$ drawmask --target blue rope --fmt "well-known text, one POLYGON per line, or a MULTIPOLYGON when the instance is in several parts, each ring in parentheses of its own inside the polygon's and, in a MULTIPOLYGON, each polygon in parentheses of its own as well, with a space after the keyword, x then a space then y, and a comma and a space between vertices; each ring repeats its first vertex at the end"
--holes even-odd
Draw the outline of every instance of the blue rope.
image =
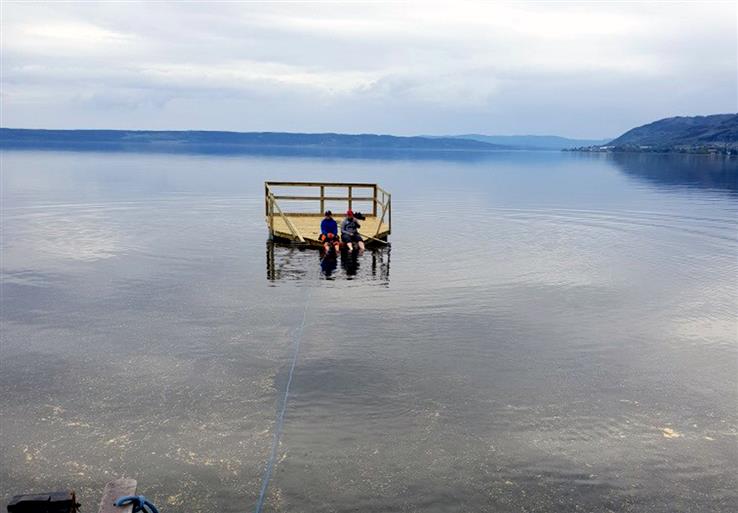
POLYGON ((145 513, 159 513, 157 508, 142 495, 136 496, 124 496, 117 499, 114 504, 117 507, 122 507, 130 504, 133 505, 132 513, 144 512, 145 513))
POLYGON ((306 294, 302 321, 295 334, 293 345, 294 349, 293 356, 281 404, 281 407, 278 415, 269 459, 263 475, 262 484, 255 509, 255 513, 260 513, 266 496, 266 492, 272 475, 273 469, 276 459, 284 422, 290 388, 299 353, 300 344, 306 321, 307 313, 310 297, 310 288, 306 294))

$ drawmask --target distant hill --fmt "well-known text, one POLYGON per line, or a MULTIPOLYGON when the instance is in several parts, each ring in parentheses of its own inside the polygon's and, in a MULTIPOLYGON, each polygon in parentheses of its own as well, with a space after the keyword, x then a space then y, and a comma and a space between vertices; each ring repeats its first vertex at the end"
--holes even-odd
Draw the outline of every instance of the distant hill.
POLYGON ((612 146, 643 145, 661 147, 669 147, 726 144, 738 144, 738 114, 719 114, 715 115, 688 117, 673 117, 660 120, 630 130, 607 144, 612 146))
POLYGON ((738 114, 718 114, 716 115, 666 118, 632 129, 615 139, 603 145, 593 145, 576 148, 575 151, 603 152, 647 152, 670 153, 698 153, 738 155, 738 114))
POLYGON ((466 134, 464 135, 456 135, 450 137, 472 140, 522 149, 541 150, 557 150, 585 146, 595 146, 604 144, 610 139, 572 139, 563 137, 546 135, 518 135, 506 136, 492 135, 466 134))
POLYGON ((385 135, 363 134, 354 135, 330 133, 317 134, 264 132, 186 131, 76 130, 52 130, 0 128, 0 147, 6 148, 124 150, 236 152, 265 147, 288 148, 382 150, 443 151, 493 151, 507 148, 498 145, 473 140, 448 138, 404 137, 385 135))

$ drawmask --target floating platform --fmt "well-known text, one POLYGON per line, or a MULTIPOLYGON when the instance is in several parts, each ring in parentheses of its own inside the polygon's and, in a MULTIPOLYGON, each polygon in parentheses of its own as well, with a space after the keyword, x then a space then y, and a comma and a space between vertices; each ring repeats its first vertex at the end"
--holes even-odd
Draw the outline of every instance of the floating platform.
POLYGON ((352 210, 365 216, 364 220, 359 220, 361 227, 359 231, 367 246, 387 244, 387 239, 391 232, 391 195, 377 184, 367 183, 307 182, 278 182, 270 181, 265 183, 265 208, 266 222, 272 240, 302 244, 318 247, 323 246, 319 239, 321 222, 326 210, 331 210, 339 228, 347 210, 352 210))

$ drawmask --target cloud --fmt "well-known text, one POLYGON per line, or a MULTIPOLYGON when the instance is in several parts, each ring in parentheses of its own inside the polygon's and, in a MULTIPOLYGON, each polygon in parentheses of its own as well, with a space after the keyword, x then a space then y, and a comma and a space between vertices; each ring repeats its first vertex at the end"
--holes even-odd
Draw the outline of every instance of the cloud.
POLYGON ((640 4, 514 3, 493 4, 480 2, 375 4, 298 3, 195 3, 5 4, 3 20, 2 81, 3 126, 162 128, 188 128, 254 130, 286 130, 285 118, 293 130, 413 133, 552 131, 565 135, 610 136, 658 116, 737 110, 736 6, 731 4, 640 4), (227 103, 249 111, 249 119, 235 118, 227 103), (192 115, 197 106, 208 114, 192 115), (337 112, 351 113, 352 119, 342 118, 337 112), (137 118, 121 111, 138 110, 137 118))
POLYGON ((67 55, 71 52, 86 54, 103 52, 106 56, 117 47, 119 48, 130 43, 133 38, 124 34, 115 32, 85 22, 60 22, 42 23, 26 24, 9 28, 10 47, 22 52, 37 53, 48 55, 67 55))

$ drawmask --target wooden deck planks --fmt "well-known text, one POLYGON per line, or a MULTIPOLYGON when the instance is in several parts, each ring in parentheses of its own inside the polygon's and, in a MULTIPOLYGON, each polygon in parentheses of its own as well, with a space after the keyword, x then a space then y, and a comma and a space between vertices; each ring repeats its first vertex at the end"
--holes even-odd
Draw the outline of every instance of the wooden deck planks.
MULTIPOLYGON (((299 216, 287 216, 297 231, 298 230, 307 243, 319 246, 318 237, 320 233, 320 224, 323 218, 323 215, 307 216, 303 215, 299 216)), ((365 236, 374 237, 380 220, 375 217, 368 217, 364 220, 358 220, 361 225, 360 233, 365 236)), ((290 230, 281 216, 274 216, 274 228, 275 236, 290 239, 295 239, 290 230)), ((377 237, 381 238, 386 236, 389 231, 389 227, 386 223, 382 223, 382 226, 377 237)), ((340 228, 343 217, 334 217, 340 228)))

